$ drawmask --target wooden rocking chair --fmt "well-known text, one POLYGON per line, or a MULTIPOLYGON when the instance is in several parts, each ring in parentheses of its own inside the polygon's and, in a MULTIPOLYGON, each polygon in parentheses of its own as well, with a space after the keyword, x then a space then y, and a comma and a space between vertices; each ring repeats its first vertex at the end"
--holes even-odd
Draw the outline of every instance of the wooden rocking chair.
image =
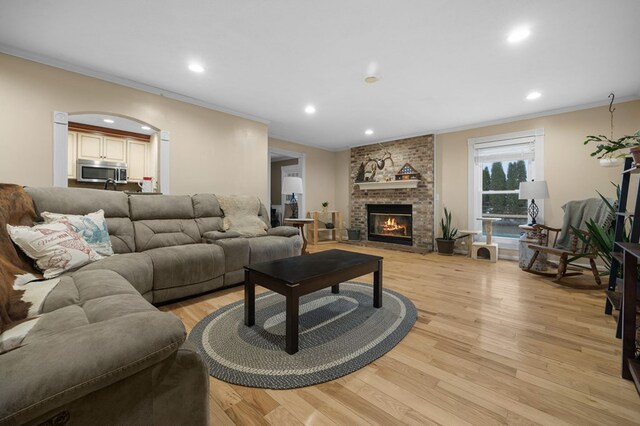
MULTIPOLYGON (((577 269, 591 269, 597 285, 601 285, 601 280, 595 262, 597 255, 591 244, 588 232, 581 230, 576 230, 586 237, 582 240, 571 230, 571 248, 568 250, 556 247, 557 240, 561 229, 551 227, 544 225, 537 224, 533 226, 534 228, 534 233, 538 236, 539 244, 529 244, 528 248, 535 251, 527 267, 523 269, 524 271, 544 276, 555 277, 554 282, 559 282, 563 277, 579 275, 583 273, 577 269), (540 253, 559 257, 557 268, 557 272, 538 271, 533 269, 536 260, 540 253), (588 259, 591 267, 573 264, 577 259, 588 259)), ((551 265, 555 266, 553 263, 549 262, 551 265)))

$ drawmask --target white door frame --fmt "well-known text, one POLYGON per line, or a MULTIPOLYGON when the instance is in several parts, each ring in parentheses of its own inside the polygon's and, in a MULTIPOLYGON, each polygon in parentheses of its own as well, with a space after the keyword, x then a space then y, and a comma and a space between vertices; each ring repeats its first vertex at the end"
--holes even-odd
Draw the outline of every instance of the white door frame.
MULTIPOLYGON (((307 193, 306 184, 306 166, 305 168, 306 160, 306 154, 301 152, 291 151, 274 147, 268 147, 268 175, 267 184, 268 186, 267 191, 269 199, 269 205, 271 205, 271 155, 286 156, 298 159, 298 165, 300 168, 300 173, 303 183, 303 189, 304 193, 303 195, 307 193)), ((304 195, 299 206, 299 214, 301 218, 306 216, 305 201, 306 197, 304 195)), ((268 210, 270 215, 270 207, 268 210)))

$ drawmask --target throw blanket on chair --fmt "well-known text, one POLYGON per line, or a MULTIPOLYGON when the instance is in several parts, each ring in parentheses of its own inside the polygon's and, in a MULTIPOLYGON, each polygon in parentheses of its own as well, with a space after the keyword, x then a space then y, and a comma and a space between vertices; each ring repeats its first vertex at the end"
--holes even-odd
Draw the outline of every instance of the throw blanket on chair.
POLYGON ((259 216, 261 208, 261 202, 256 196, 224 196, 218 195, 217 197, 221 208, 224 214, 223 222, 224 232, 229 230, 239 232, 242 237, 254 237, 267 235, 267 225, 259 216))
POLYGON ((591 198, 591 199, 571 201, 562 206, 564 213, 563 222, 560 235, 557 242, 556 247, 566 250, 571 250, 571 237, 572 227, 579 229, 586 230, 586 223, 592 220, 599 224, 603 224, 611 212, 605 202, 599 198, 591 198))
POLYGON ((25 256, 13 243, 9 236, 6 228, 6 224, 15 225, 31 226, 35 220, 36 215, 31 197, 19 185, 7 184, 0 184, 0 334, 28 316, 31 303, 23 300, 24 290, 15 290, 14 285, 17 275, 33 274, 36 278, 41 278, 41 274, 34 269, 32 261, 25 256))

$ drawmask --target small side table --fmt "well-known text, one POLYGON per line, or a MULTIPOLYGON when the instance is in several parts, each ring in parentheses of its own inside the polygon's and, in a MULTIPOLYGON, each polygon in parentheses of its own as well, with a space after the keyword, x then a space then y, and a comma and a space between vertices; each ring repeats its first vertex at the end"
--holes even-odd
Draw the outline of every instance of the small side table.
MULTIPOLYGON (((540 244, 540 235, 532 225, 519 225, 519 227, 523 232, 519 240, 519 267, 523 269, 527 268, 534 253, 534 251, 528 248, 528 244, 540 244)), ((535 271, 543 272, 548 270, 547 253, 540 252, 534 264, 531 269, 535 271)))
POLYGON ((303 245, 301 253, 303 255, 310 253, 306 250, 307 246, 307 240, 305 236, 304 229, 303 229, 305 224, 309 224, 314 222, 314 219, 304 218, 287 218, 283 220, 285 225, 289 225, 298 228, 303 239, 303 245))

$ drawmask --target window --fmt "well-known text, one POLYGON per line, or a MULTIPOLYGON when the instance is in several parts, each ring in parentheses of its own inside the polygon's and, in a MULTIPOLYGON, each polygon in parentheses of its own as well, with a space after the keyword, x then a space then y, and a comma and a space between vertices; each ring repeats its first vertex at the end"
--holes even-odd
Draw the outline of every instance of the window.
MULTIPOLYGON (((493 223, 493 235, 498 243, 508 248, 516 246, 516 239, 520 237, 521 231, 519 226, 528 222, 527 210, 529 201, 519 199, 519 182, 544 179, 542 165, 544 132, 542 128, 531 131, 473 139, 469 139, 469 229, 481 229, 481 222, 476 219, 482 217, 500 218, 501 220, 493 223)), ((539 220, 542 224, 543 212, 543 200, 535 200, 540 208, 539 220)))

